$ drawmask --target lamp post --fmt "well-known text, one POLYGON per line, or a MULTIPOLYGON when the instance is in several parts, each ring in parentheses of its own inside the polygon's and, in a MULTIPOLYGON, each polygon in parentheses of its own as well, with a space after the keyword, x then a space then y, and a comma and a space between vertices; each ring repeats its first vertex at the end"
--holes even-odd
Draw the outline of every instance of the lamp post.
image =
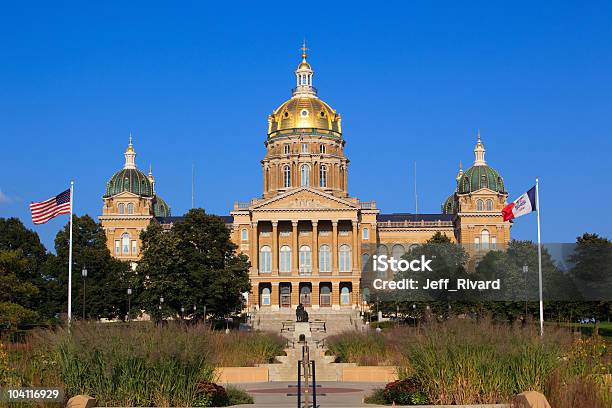
POLYGON ((127 320, 130 321, 131 302, 132 289, 130 288, 127 289, 128 301, 127 316, 127 320))
POLYGON ((527 291, 527 275, 529 267, 526 263, 523 266, 522 270, 524 275, 524 285, 525 305, 525 314, 524 318, 526 323, 527 315, 528 302, 527 291))
POLYGON ((184 314, 185 310, 184 306, 181 306, 181 320, 184 320, 184 314))
POLYGON ((85 320, 85 308, 86 290, 86 279, 88 271, 87 270, 84 266, 82 270, 83 286, 83 320, 85 320))
POLYGON ((159 304, 160 318, 160 322, 163 321, 162 305, 164 301, 163 294, 161 297, 160 295, 159 304))

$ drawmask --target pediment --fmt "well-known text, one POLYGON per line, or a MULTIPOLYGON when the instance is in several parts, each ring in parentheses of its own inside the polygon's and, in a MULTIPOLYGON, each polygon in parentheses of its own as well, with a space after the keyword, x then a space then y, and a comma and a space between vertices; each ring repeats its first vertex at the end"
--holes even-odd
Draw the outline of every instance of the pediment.
POLYGON ((142 198, 140 197, 145 198, 145 199, 149 197, 143 197, 129 191, 123 191, 108 198, 117 199, 135 199, 142 198))
POLYGON ((259 203, 254 206, 253 209, 286 209, 291 210, 295 209, 308 210, 331 209, 356 209, 357 207, 354 203, 314 189, 303 187, 282 194, 259 203))

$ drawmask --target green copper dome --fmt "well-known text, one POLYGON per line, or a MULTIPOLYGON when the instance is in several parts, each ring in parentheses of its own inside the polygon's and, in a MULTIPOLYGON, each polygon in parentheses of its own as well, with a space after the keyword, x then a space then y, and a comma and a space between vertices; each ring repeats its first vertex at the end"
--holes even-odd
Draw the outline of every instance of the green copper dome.
POLYGON ((113 196, 122 192, 130 192, 142 196, 151 197, 153 194, 153 190, 152 185, 148 177, 141 171, 135 168, 124 168, 113 175, 107 183, 105 197, 113 196))
POLYGON ((455 197, 454 193, 453 193, 446 199, 442 206, 442 213, 445 214, 455 214, 456 212, 455 197))
POLYGON ((499 174, 496 170, 485 164, 486 165, 475 165, 469 168, 461 177, 458 182, 458 193, 462 194, 471 193, 483 188, 487 188, 497 192, 504 193, 505 189, 502 177, 499 174))
POLYGON ((155 194, 155 199, 153 204, 153 208, 155 217, 169 217, 171 216, 171 212, 170 208, 166 202, 159 196, 155 194))

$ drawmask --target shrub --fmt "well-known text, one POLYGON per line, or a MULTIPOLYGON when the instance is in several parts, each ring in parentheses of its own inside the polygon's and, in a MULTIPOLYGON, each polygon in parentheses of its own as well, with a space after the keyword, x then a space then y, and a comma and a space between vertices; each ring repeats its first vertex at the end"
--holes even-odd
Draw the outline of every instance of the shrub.
POLYGON ((398 380, 387 384, 382 392, 386 403, 389 404, 394 403, 401 405, 418 405, 427 403, 427 399, 425 395, 421 390, 421 384, 416 380, 412 378, 406 378, 408 379, 398 380))
POLYGON ((252 396, 247 393, 243 390, 232 386, 227 386, 226 390, 229 400, 229 405, 253 404, 254 400, 252 396))
POLYGON ((195 397, 193 405, 197 407, 222 407, 227 406, 231 403, 224 387, 211 382, 205 381, 197 384, 196 389, 195 397))

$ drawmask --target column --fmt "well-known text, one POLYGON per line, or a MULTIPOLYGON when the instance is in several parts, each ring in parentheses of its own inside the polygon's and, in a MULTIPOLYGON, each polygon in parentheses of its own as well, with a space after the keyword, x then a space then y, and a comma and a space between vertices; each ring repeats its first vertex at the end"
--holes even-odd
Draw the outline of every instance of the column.
POLYGON ((291 285, 291 304, 292 308, 296 306, 300 303, 299 300, 299 282, 292 282, 291 285))
POLYGON ((292 275, 298 275, 299 271, 299 259, 298 236, 298 221, 292 221, 292 253, 293 257, 292 264, 292 275))
POLYGON ((340 283, 338 282, 332 282, 332 308, 336 309, 339 308, 340 304, 340 283))
POLYGON ((359 257, 358 238, 358 225, 357 221, 353 220, 352 223, 353 242, 352 249, 352 270, 355 275, 358 271, 359 269, 358 262, 359 257))
POLYGON ((277 221, 272 221, 272 273, 278 276, 278 261, 279 257, 278 238, 278 233, 277 229, 278 223, 277 221))
POLYGON ((252 309, 253 306, 259 306, 259 284, 257 283, 253 283, 252 285, 251 292, 249 295, 249 305, 252 309))
POLYGON ((258 244, 258 239, 257 222, 251 222, 251 236, 250 249, 251 257, 250 261, 254 272, 258 272, 258 257, 259 253, 258 244))
POLYGON ((312 253, 312 263, 313 261, 312 268, 313 274, 318 274, 318 238, 318 222, 316 221, 312 221, 312 246, 313 244, 312 253))
POLYGON ((313 308, 318 308, 319 306, 319 288, 320 282, 316 281, 312 281, 312 286, 311 301, 313 308))
POLYGON ((331 252, 332 262, 332 274, 338 274, 338 237, 337 235, 338 231, 337 227, 338 225, 338 221, 332 221, 332 248, 331 252))
POLYGON ((271 285, 271 301, 270 303, 272 308, 278 309, 280 304, 279 291, 279 283, 277 282, 272 282, 271 285))

